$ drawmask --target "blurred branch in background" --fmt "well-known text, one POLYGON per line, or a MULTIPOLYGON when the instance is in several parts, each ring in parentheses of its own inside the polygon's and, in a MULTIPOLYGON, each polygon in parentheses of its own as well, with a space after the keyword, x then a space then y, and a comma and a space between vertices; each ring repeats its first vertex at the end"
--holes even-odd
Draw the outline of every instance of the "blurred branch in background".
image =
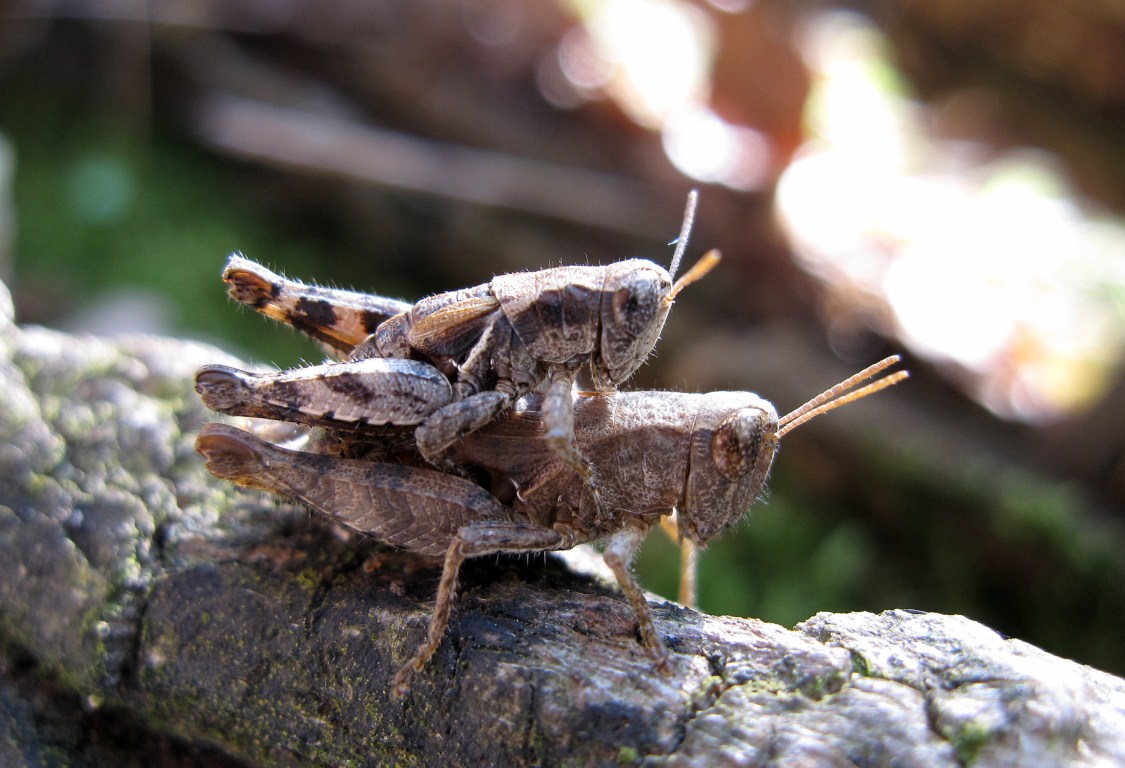
MULTIPOLYGON (((247 356, 283 365, 319 354, 226 304, 218 274, 226 253, 240 249, 303 279, 341 283, 406 299, 486 281, 494 273, 638 255, 667 260, 687 188, 704 187, 693 248, 720 247, 723 267, 679 299, 656 356, 633 387, 756 390, 785 409, 890 350, 913 352, 911 384, 879 402, 826 418, 785 445, 769 499, 742 532, 703 556, 703 606, 791 623, 814 612, 910 606, 971 615, 1054 651, 1122 672, 1122 511, 1125 507, 1122 227, 1125 185, 1122 15, 1118 3, 861 2, 842 12, 836 4, 733 0, 473 1, 48 3, 9 2, 0 32, 0 128, 14 147, 17 226, 13 283, 21 320, 91 328, 89 305, 115 290, 160 292, 177 333, 228 338, 247 356)), ((660 551, 650 549, 644 565, 670 572, 660 551)), ((645 577, 674 595, 665 575, 645 577)))
POLYGON ((674 206, 665 200, 657 204, 643 187, 602 173, 552 165, 497 152, 454 146, 352 123, 342 123, 304 113, 228 97, 206 96, 197 105, 199 135, 211 145, 238 158, 257 160, 274 167, 336 179, 346 179, 475 204, 540 215, 592 227, 598 227, 642 238, 651 232, 640 226, 650 211, 666 210, 668 221, 675 221, 674 206))

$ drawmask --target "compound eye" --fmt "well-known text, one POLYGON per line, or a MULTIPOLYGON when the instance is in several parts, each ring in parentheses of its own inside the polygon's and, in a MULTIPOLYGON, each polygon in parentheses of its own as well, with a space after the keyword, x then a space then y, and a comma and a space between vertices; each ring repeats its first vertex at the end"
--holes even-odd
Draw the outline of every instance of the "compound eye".
POLYGON ((640 336, 646 332, 655 320, 659 302, 659 297, 652 282, 647 280, 635 282, 629 287, 619 289, 614 293, 612 302, 613 314, 616 324, 631 336, 640 336))
POLYGON ((728 479, 734 480, 744 476, 758 466, 763 451, 769 449, 776 442, 775 431, 769 429, 765 415, 760 409, 743 408, 727 417, 714 432, 711 442, 711 457, 717 469, 728 479))

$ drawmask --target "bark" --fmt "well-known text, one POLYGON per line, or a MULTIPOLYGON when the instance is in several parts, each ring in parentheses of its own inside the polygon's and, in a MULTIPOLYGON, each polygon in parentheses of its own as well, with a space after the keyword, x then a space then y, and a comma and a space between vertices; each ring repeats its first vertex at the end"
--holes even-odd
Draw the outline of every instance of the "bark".
POLYGON ((436 657, 401 702, 389 697, 389 678, 423 636, 437 573, 433 565, 381 547, 259 493, 237 491, 207 475, 192 448, 195 431, 208 416, 190 387, 194 368, 225 356, 202 344, 155 338, 99 339, 13 326, 6 292, 0 317, 0 619, 0 762, 11 765, 167 762, 239 765, 841 765, 1064 765, 1125 764, 1125 681, 1002 636, 966 618, 905 611, 816 616, 792 630, 754 620, 708 616, 653 598, 657 623, 674 655, 674 674, 660 677, 636 639, 629 604, 580 553, 571 557, 479 562, 465 569, 457 615, 436 657))

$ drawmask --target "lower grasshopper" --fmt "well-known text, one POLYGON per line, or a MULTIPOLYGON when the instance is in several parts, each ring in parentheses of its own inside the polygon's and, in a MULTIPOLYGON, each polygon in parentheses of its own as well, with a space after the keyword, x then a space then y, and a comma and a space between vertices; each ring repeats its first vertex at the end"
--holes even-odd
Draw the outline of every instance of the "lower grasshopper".
MULTIPOLYGON (((208 424, 195 444, 215 476, 296 499, 344 525, 411 552, 445 558, 427 638, 392 680, 398 696, 438 649, 447 627, 461 564, 467 558, 493 554, 569 549, 581 543, 604 542, 604 555, 635 612, 641 637, 661 671, 669 669, 669 655, 653 623, 650 608, 629 567, 650 528, 676 511, 679 535, 700 548, 732 526, 762 492, 781 437, 815 416, 899 382, 908 375, 904 370, 869 381, 899 360, 896 355, 864 370, 779 418, 772 404, 751 393, 612 392, 580 394, 575 406, 575 435, 579 447, 607 468, 600 505, 578 473, 546 448, 540 395, 523 398, 509 415, 462 439, 455 449, 456 460, 484 477, 480 483, 425 467, 379 461, 378 451, 361 459, 281 448, 225 424, 208 424)), ((286 418, 301 410, 285 402, 294 392, 285 374, 249 376, 238 372, 220 376, 212 366, 201 373, 205 390, 222 377, 229 412, 286 418)), ((355 421, 336 423, 326 410, 315 423, 355 431, 355 421)), ((333 388, 314 379, 304 397, 311 401, 333 388)), ((394 360, 387 375, 399 375, 394 360)))

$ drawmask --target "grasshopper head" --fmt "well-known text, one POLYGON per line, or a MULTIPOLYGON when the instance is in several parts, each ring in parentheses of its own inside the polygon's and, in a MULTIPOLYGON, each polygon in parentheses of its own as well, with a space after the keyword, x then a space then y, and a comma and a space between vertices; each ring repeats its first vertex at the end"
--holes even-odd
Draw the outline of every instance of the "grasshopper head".
POLYGON ((683 499, 677 510, 682 534, 702 546, 731 527, 762 492, 778 446, 778 417, 773 405, 754 394, 745 392, 715 392, 707 395, 700 407, 693 430, 687 482, 683 499))
POLYGON ((611 388, 627 379, 645 360, 654 348, 662 330, 672 303, 679 291, 707 273, 720 259, 717 251, 708 252, 691 270, 673 283, 673 279, 688 245, 699 194, 693 189, 689 194, 680 233, 674 242, 677 246, 669 270, 665 269, 646 259, 631 259, 607 266, 604 278, 600 314, 601 327, 600 356, 590 366, 596 385, 600 388, 611 388))
POLYGON ((639 368, 655 346, 675 298, 683 288, 701 278, 715 266, 721 258, 718 251, 712 249, 687 272, 674 282, 669 272, 651 261, 640 259, 630 259, 607 266, 603 286, 601 310, 600 366, 595 365, 595 375, 607 380, 598 383, 613 385, 620 384, 639 368))
POLYGON ((668 272, 653 262, 642 259, 630 259, 606 266, 600 311, 601 336, 600 341, 600 372, 606 385, 617 385, 629 378, 644 361, 653 349, 664 326, 670 307, 665 299, 674 285, 668 272))
POLYGON ((681 533, 698 545, 703 545, 732 526, 762 491, 782 436, 815 417, 894 385, 908 377, 908 371, 898 371, 871 381, 874 377, 901 360, 897 355, 887 358, 842 381, 779 419, 772 404, 751 393, 717 392, 706 396, 697 414, 691 440, 688 478, 683 498, 677 508, 681 533))

